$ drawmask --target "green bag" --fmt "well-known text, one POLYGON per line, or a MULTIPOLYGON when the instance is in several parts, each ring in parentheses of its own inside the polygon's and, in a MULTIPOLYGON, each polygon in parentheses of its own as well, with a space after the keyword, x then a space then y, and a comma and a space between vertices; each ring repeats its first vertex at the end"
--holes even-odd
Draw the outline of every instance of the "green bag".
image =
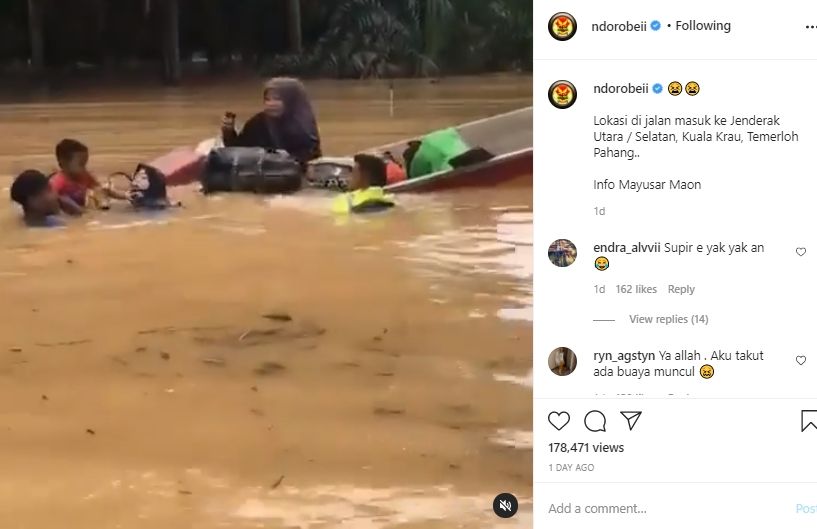
POLYGON ((448 161, 466 152, 471 148, 465 142, 455 128, 448 128, 428 134, 424 138, 411 163, 409 174, 409 178, 415 178, 438 172, 453 169, 448 161))

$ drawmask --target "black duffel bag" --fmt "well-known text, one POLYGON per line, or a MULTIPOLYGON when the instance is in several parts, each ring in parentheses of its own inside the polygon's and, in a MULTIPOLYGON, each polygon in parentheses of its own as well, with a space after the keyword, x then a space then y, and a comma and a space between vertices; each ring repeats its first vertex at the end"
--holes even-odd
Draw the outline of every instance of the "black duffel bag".
POLYGON ((303 174, 303 168, 297 160, 284 151, 268 151, 263 148, 245 147, 226 147, 210 151, 201 179, 203 193, 224 192, 249 192, 269 194, 290 193, 300 190, 303 174))

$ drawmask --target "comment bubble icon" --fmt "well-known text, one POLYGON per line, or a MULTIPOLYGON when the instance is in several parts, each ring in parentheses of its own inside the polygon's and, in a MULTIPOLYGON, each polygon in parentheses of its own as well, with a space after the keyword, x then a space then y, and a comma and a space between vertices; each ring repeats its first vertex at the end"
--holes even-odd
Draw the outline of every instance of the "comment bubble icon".
POLYGON ((604 414, 600 411, 596 410, 592 410, 585 415, 584 422, 585 426, 589 431, 594 432, 606 432, 606 418, 604 414))

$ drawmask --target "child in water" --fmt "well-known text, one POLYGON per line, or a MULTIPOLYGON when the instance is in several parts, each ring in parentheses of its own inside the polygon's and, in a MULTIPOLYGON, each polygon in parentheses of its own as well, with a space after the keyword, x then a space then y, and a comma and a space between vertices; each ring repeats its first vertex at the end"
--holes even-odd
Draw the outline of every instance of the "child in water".
POLYGON ((27 170, 16 177, 10 189, 10 198, 22 207, 26 225, 33 227, 50 227, 61 226, 62 222, 59 217, 60 211, 60 204, 57 194, 52 188, 47 177, 41 172, 34 170, 27 170))
POLYGON ((387 184, 387 163, 377 156, 366 154, 359 154, 354 157, 354 166, 348 185, 349 191, 339 196, 333 201, 332 208, 333 213, 343 214, 379 211, 393 207, 395 203, 385 192, 384 188, 387 184))
MULTIPOLYGON (((111 198, 121 200, 128 200, 128 196, 111 188, 103 188, 96 179, 87 169, 89 158, 89 148, 77 140, 69 139, 64 139, 56 145, 56 155, 60 170, 51 177, 51 186, 58 196, 61 208, 67 213, 73 215, 81 215, 89 204, 89 195, 101 195, 103 199, 111 198)), ((107 200, 101 204, 104 209, 107 205, 107 200)))

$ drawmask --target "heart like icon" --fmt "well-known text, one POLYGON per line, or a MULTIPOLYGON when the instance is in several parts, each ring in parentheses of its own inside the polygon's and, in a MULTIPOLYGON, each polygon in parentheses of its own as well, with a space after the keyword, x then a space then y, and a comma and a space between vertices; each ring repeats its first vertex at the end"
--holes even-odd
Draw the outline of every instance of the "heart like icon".
POLYGON ((561 431, 570 421, 570 417, 569 413, 565 411, 559 412, 554 411, 549 413, 548 417, 548 421, 557 431, 561 431))
POLYGON ((797 356, 796 357, 796 361, 798 364, 802 366, 805 363, 807 359, 807 357, 803 355, 799 355, 797 356))
POLYGON ((806 254, 806 248, 802 247, 797 247, 796 250, 797 255, 802 257, 803 256, 806 254))

